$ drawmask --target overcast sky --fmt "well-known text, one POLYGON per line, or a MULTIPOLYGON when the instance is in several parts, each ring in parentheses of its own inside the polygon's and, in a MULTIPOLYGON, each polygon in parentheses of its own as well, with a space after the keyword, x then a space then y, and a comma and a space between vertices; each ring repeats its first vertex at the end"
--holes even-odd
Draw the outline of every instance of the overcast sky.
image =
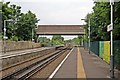
POLYGON ((15 3, 16 4, 21 6, 22 8, 22 12, 28 12, 26 11, 30 10, 37 15, 37 18, 40 19, 39 25, 40 24, 83 24, 83 21, 80 20, 83 18, 85 18, 86 15, 92 11, 93 4, 93 0, 3 0, 6 1, 11 1, 11 4, 15 3))
MULTIPOLYGON (((87 14, 92 12, 92 7, 94 6, 93 1, 94 0, 4 0, 5 2, 10 1, 12 5, 13 4, 20 5, 22 8, 22 12, 26 12, 30 10, 34 13, 35 13, 38 19, 40 19, 39 23, 37 24, 62 24, 77 25, 82 24, 85 22, 80 20, 86 17, 84 16, 88 15, 87 14)), ((68 37, 70 37, 69 35, 68 37)))

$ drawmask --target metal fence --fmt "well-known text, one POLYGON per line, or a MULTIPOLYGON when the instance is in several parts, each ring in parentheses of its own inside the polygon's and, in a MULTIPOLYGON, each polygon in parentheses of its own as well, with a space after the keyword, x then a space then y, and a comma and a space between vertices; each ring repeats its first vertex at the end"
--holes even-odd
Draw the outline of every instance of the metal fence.
POLYGON ((91 42, 90 45, 90 50, 94 53, 99 56, 99 41, 94 41, 96 42, 91 42))
POLYGON ((120 70, 120 40, 116 40, 118 41, 114 41, 113 47, 114 59, 115 64, 118 69, 120 70))
MULTIPOLYGON (((91 42, 90 45, 90 50, 94 53, 101 58, 106 62, 109 64, 110 62, 110 41, 94 41, 96 42, 91 42)), ((120 40, 116 40, 118 41, 114 41, 113 46, 114 59, 115 67, 118 67, 116 68, 120 69, 120 40)), ((87 43, 86 43, 85 46, 87 49, 89 44, 87 43)))

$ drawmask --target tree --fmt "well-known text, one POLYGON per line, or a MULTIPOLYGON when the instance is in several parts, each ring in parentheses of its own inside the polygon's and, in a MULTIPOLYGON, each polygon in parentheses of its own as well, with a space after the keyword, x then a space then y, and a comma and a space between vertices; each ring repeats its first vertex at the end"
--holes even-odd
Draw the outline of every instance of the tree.
POLYGON ((114 9, 114 28, 113 33, 115 41, 116 40, 120 40, 120 1, 116 3, 115 2, 114 9))
MULTIPOLYGON (((8 19, 11 19, 13 20, 12 22, 7 22, 7 24, 6 25, 8 26, 6 28, 7 28, 7 31, 6 33, 9 39, 12 38, 12 36, 15 36, 16 35, 16 29, 17 29, 17 27, 16 24, 15 24, 16 22, 13 22, 13 21, 15 21, 15 20, 19 20, 19 18, 21 16, 21 10, 20 11, 21 7, 13 4, 13 5, 10 5, 10 2, 7 2, 2 5, 2 18, 3 18, 3 20, 8 20, 8 19), (9 5, 10 5, 10 6, 9 5)), ((4 21, 3 22, 4 22, 4 21)))
POLYGON ((82 41, 83 37, 82 36, 78 36, 78 37, 72 39, 66 40, 65 41, 66 46, 68 44, 76 45, 80 45, 82 41))
POLYGON ((64 38, 60 35, 54 35, 52 38, 52 44, 55 45, 64 45, 64 38))
POLYGON ((8 38, 8 39, 13 40, 27 40, 27 41, 32 39, 32 30, 34 34, 33 38, 35 39, 36 37, 36 33, 35 29, 37 25, 36 24, 38 21, 35 14, 30 11, 29 11, 26 13, 21 13, 21 7, 14 4, 10 5, 10 2, 5 2, 7 3, 2 4, 2 12, 1 12, 3 20, 2 22, 4 22, 4 20, 12 19, 14 21, 10 22, 7 22, 6 26, 7 25, 6 29, 7 28, 6 34, 8 38))
MULTIPOLYGON (((110 4, 108 3, 97 2, 93 8, 93 12, 91 14, 87 14, 86 18, 86 22, 87 24, 85 28, 87 35, 86 39, 88 36, 88 28, 89 20, 90 18, 91 36, 91 41, 107 40, 110 40, 110 32, 107 32, 107 27, 110 23, 110 18, 111 20, 110 13, 110 4)), ((114 26, 113 35, 115 40, 119 39, 120 35, 120 22, 119 24, 120 20, 120 10, 119 12, 120 8, 120 2, 116 3, 115 2, 114 11, 115 9, 114 14, 115 14, 114 17, 114 26)))
MULTIPOLYGON (((18 29, 17 30, 17 35, 20 41, 21 39, 24 40, 31 40, 32 38, 32 29, 33 31, 35 33, 35 29, 37 25, 36 24, 38 21, 35 14, 34 14, 30 11, 27 12, 29 13, 23 14, 20 18, 20 19, 17 24, 18 25, 19 25, 18 29)), ((34 34, 34 38, 37 36, 34 34)))
POLYGON ((43 46, 51 46, 51 42, 49 38, 45 37, 39 37, 38 42, 43 46))

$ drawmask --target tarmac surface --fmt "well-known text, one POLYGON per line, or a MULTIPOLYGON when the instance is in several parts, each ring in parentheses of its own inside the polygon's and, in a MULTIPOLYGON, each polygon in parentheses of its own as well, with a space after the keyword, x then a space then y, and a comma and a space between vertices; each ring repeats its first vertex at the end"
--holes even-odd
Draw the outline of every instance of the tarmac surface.
POLYGON ((117 79, 110 79, 110 65, 103 61, 103 60, 93 53, 91 53, 89 54, 88 50, 86 50, 82 47, 74 47, 73 51, 71 51, 70 55, 68 57, 62 65, 58 70, 56 74, 54 75, 53 79, 57 79, 55 78, 60 79, 60 78, 64 79, 68 79, 69 78, 71 80, 77 80, 75 79, 84 80, 120 80, 120 79, 118 76, 117 79))
POLYGON ((67 59, 58 71, 55 75, 54 78, 77 78, 77 72, 76 74, 77 70, 77 63, 76 65, 77 61, 77 48, 74 48, 73 51, 72 51, 67 59))
POLYGON ((88 51, 87 51, 82 48, 80 48, 81 55, 83 60, 83 63, 86 75, 87 78, 104 78, 102 79, 107 78, 109 78, 110 73, 109 75, 110 72, 109 69, 110 69, 109 65, 97 56, 95 54, 91 53, 89 55, 88 51))

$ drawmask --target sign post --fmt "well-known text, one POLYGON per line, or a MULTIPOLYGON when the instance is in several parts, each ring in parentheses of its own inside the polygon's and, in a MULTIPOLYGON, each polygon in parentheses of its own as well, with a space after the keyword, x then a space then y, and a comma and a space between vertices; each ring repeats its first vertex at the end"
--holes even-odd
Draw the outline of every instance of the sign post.
POLYGON ((111 45, 110 43, 111 46, 110 51, 111 49, 110 53, 111 51, 110 58, 110 76, 113 80, 114 76, 114 61, 113 48, 113 10, 114 0, 110 0, 111 10, 111 22, 110 26, 107 27, 109 27, 108 31, 110 31, 111 39, 110 41, 111 45))

